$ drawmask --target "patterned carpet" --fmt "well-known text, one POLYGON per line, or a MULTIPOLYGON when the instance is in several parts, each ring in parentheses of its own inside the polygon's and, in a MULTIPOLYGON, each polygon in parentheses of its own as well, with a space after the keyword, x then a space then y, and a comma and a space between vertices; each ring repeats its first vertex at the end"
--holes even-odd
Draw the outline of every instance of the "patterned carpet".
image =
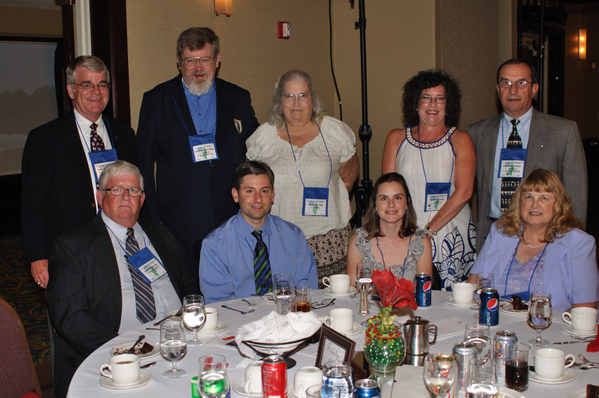
POLYGON ((34 364, 50 361, 50 350, 44 290, 38 287, 33 280, 26 259, 21 235, 0 238, 0 296, 12 305, 21 318, 28 340, 34 364))

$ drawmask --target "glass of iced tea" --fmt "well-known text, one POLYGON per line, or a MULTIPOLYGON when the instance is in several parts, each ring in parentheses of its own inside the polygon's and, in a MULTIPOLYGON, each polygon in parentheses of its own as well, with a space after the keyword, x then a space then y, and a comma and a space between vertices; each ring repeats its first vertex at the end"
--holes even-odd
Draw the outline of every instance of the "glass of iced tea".
POLYGON ((311 312, 311 286, 307 284, 300 284, 295 287, 296 293, 296 306, 297 312, 311 312))

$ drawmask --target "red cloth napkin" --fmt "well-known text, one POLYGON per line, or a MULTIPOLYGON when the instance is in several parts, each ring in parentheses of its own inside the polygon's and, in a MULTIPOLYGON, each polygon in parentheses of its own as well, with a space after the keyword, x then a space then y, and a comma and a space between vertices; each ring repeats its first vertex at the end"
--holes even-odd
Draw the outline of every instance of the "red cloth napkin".
POLYGON ((587 347, 587 352, 598 352, 599 350, 599 331, 596 337, 596 338, 596 339, 590 342, 587 347))

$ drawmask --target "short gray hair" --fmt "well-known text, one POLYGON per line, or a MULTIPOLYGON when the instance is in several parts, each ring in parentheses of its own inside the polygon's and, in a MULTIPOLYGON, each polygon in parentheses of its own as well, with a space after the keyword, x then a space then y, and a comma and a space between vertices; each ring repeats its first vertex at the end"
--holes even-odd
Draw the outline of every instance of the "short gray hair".
POLYGON ((182 32, 177 41, 177 56, 180 60, 183 50, 188 47, 190 51, 194 51, 202 49, 208 43, 211 47, 214 55, 219 54, 220 50, 219 41, 218 37, 212 29, 205 27, 192 27, 182 32))
POLYGON ((126 161, 119 160, 106 166, 100 176, 98 186, 99 184, 99 190, 103 190, 106 189, 106 186, 109 179, 121 175, 137 175, 140 179, 140 188, 144 191, 144 180, 141 174, 139 169, 134 165, 126 161))
POLYGON ((312 99, 312 115, 311 120, 319 125, 325 115, 322 103, 314 87, 311 77, 306 72, 299 70, 290 70, 281 76, 274 89, 272 104, 269 113, 269 124, 273 125, 280 128, 286 123, 283 115, 282 100, 282 94, 287 83, 300 80, 307 83, 312 99))
POLYGON ((110 73, 108 69, 101 59, 97 57, 93 56, 86 55, 77 57, 67 68, 67 84, 73 85, 77 83, 76 78, 76 67, 84 67, 88 69, 93 72, 99 73, 103 73, 106 77, 107 83, 110 83, 110 73))

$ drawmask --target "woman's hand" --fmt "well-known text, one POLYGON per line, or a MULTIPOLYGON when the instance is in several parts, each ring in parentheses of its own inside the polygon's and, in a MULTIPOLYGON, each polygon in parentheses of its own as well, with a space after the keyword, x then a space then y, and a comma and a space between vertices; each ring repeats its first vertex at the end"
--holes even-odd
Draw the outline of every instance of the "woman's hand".
POLYGON ((342 180, 343 181, 348 193, 350 192, 356 179, 357 179, 359 172, 359 161, 356 153, 349 160, 340 164, 339 175, 342 180))

